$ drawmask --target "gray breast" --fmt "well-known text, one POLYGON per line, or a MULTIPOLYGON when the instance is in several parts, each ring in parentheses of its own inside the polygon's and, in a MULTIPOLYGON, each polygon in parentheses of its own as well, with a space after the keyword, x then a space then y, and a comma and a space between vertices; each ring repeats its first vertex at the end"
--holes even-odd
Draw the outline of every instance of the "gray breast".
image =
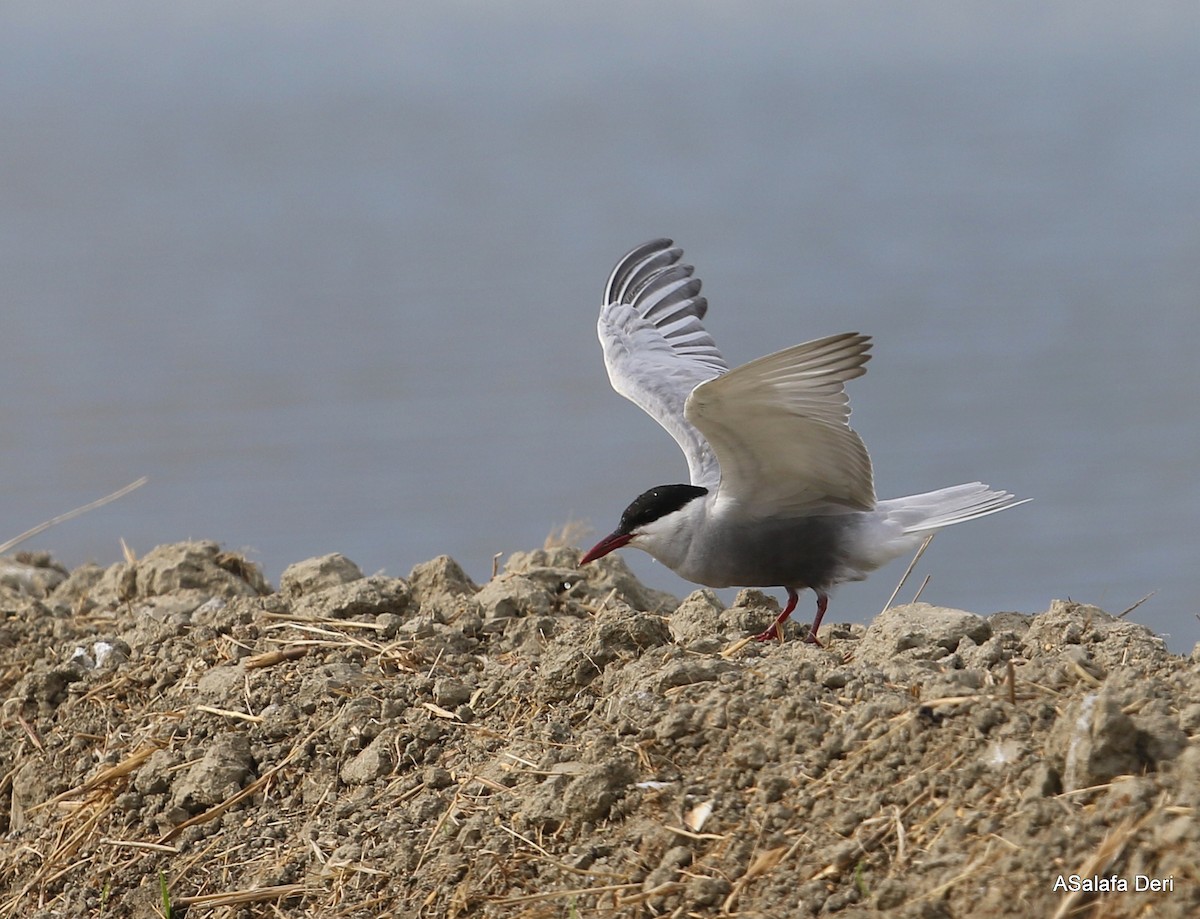
POLYGON ((845 545, 853 527, 858 525, 859 514, 843 513, 790 519, 760 519, 704 528, 704 538, 694 542, 685 563, 678 573, 691 580, 713 587, 782 587, 827 589, 844 578, 845 545))

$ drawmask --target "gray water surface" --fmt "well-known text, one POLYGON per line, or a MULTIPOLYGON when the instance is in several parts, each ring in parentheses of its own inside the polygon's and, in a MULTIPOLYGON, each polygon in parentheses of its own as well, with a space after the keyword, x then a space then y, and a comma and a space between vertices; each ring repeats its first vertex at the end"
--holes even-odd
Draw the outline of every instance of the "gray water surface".
MULTIPOLYGON (((0 11, 0 323, 1 540, 147 473, 152 482, 128 498, 32 539, 68 564, 120 559, 120 537, 138 552, 181 538, 214 538, 262 563, 273 581, 289 562, 339 550, 368 570, 405 575, 414 563, 448 552, 482 581, 495 553, 537 547, 553 527, 580 518, 602 536, 636 493, 687 476, 673 441, 608 387, 593 329, 601 287, 615 259, 642 239, 669 234, 684 246, 710 297, 709 327, 732 364, 834 331, 861 330, 877 339, 869 374, 850 385, 855 425, 871 448, 881 497, 979 479, 1036 499, 1031 505, 941 534, 902 597, 931 575, 923 600, 980 611, 1037 611, 1066 596, 1119 612, 1156 590, 1133 614, 1185 652, 1198 640, 1200 255, 1200 8, 1193 3, 911 3, 888 10, 871 3, 609 4, 595 10, 552 4, 304 4, 6 4, 0 11)), ((865 621, 878 611, 905 567, 900 562, 835 595, 829 619, 865 621)), ((634 569, 656 586, 684 595, 691 587, 632 551, 634 569)))

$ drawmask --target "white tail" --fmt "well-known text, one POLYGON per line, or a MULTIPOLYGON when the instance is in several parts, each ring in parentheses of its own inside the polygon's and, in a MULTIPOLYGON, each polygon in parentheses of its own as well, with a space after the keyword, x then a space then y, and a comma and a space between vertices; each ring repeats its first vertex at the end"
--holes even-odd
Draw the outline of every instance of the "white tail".
POLYGON ((955 524, 985 516, 1025 503, 1031 499, 1018 500, 1013 494, 1000 490, 994 490, 979 481, 945 488, 926 493, 881 501, 877 504, 877 510, 883 512, 888 520, 900 526, 905 534, 928 533, 955 524))

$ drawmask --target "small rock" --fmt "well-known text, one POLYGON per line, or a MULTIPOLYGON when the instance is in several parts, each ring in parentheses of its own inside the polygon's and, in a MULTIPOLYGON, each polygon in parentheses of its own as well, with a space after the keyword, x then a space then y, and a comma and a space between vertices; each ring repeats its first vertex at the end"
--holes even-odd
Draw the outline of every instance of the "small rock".
POLYGON ((294 735, 301 720, 300 714, 296 706, 290 703, 274 703, 267 706, 259 713, 263 720, 263 731, 266 736, 272 739, 280 739, 294 735))
POLYGON ((128 661, 131 654, 131 650, 128 644, 120 639, 113 639, 108 641, 102 640, 94 642, 92 646, 93 655, 98 669, 103 669, 117 666, 128 661))
POLYGON ((1177 794, 1174 803, 1194 808, 1200 808, 1200 745, 1190 744, 1169 766, 1176 779, 1177 794))
MULTIPOLYGON (((1151 764, 1157 769, 1164 761, 1176 758, 1188 745, 1189 741, 1188 735, 1180 725, 1169 704, 1161 697, 1153 698, 1131 718, 1141 737, 1141 748, 1151 764)), ((1148 695, 1157 696, 1152 687, 1148 687, 1148 695)))
POLYGON ((722 631, 721 615, 726 611, 724 605, 711 589, 696 590, 682 601, 669 618, 669 628, 674 641, 685 646, 689 646, 698 641, 706 641, 722 631))
POLYGON ((279 592, 291 599, 346 584, 364 577, 363 572, 355 563, 338 552, 310 559, 295 563, 286 568, 281 576, 279 592))
POLYGON ((526 823, 533 826, 546 827, 552 826, 564 817, 564 802, 563 793, 570 781, 568 775, 554 774, 544 779, 524 800, 519 811, 526 823))
POLYGON ((96 605, 91 596, 92 590, 103 576, 105 569, 98 565, 89 563, 76 567, 54 590, 51 599, 56 603, 74 609, 89 609, 96 605))
POLYGON ((597 560, 578 570, 586 577, 589 590, 596 596, 607 597, 615 590, 617 596, 634 609, 642 612, 667 613, 676 608, 680 602, 673 595, 642 585, 620 555, 614 553, 597 560))
POLYGON ((205 625, 218 629, 226 629, 232 624, 231 620, 237 617, 230 617, 229 612, 231 604, 222 597, 211 597, 191 611, 191 622, 196 625, 205 625))
POLYGON ((176 769, 184 760, 183 756, 173 750, 157 750, 147 759, 138 770, 133 780, 133 785, 137 792, 144 796, 165 793, 171 786, 172 776, 176 773, 176 769))
POLYGON ((271 589, 257 568, 240 556, 221 551, 217 542, 199 541, 164 545, 154 548, 143 558, 133 563, 123 562, 110 566, 96 584, 92 593, 97 602, 114 603, 178 593, 185 590, 194 590, 203 595, 203 599, 191 606, 192 610, 213 595, 229 599, 265 595, 271 589))
POLYGON ((435 681, 433 689, 434 702, 439 705, 447 708, 463 704, 469 701, 473 691, 470 686, 457 679, 449 677, 442 677, 435 681))
POLYGON ((70 662, 47 671, 36 671, 27 675, 18 682, 11 697, 36 705, 39 711, 48 712, 67 699, 67 686, 84 678, 84 669, 70 662))
POLYGON ((1105 691, 1088 693, 1081 701, 1069 704, 1051 732, 1050 745, 1065 763, 1062 779, 1064 790, 1071 791, 1107 782, 1115 776, 1139 771, 1143 764, 1138 752, 1138 732, 1132 720, 1122 711, 1119 703, 1105 691))
POLYGON ((648 893, 666 884, 676 881, 679 877, 681 870, 691 864, 693 859, 693 852, 689 847, 680 845, 669 848, 663 855, 657 867, 648 873, 642 884, 642 891, 648 893))
POLYGON ((10 816, 10 829, 17 830, 25 828, 31 819, 27 815, 32 808, 43 803, 54 793, 51 777, 43 757, 31 756, 13 772, 11 781, 10 816))
POLYGON ((191 622, 194 612, 214 599, 211 593, 200 589, 182 589, 171 593, 142 598, 134 597, 129 601, 136 617, 160 623, 186 624, 191 622))
POLYGON ((425 768, 422 774, 423 780, 427 787, 434 789, 440 789, 448 787, 454 784, 454 778, 448 770, 440 766, 432 765, 425 768))
POLYGON ((882 665, 899 657, 909 660, 938 660, 956 651, 963 638, 970 638, 975 645, 983 645, 992 635, 991 627, 986 619, 975 614, 959 610, 935 607, 923 602, 890 608, 875 619, 868 628, 856 650, 856 660, 882 665))
POLYGON ((844 688, 853 675, 852 671, 846 668, 838 668, 827 673, 822 680, 822 684, 825 688, 832 689, 839 689, 844 688))
POLYGON ((459 564, 448 555, 442 555, 430 561, 419 564, 413 568, 408 578, 408 582, 413 595, 423 605, 429 597, 446 594, 459 594, 472 595, 479 589, 465 573, 459 564))
POLYGON ((1088 646, 1090 665, 1100 668, 1101 672, 1123 668, 1128 660, 1154 659, 1166 653, 1165 642, 1138 623, 1117 618, 1096 607, 1071 601, 1054 600, 1048 611, 1033 618, 1023 641, 1030 656, 1063 646, 1064 642, 1083 643, 1088 646))
POLYGON ((1027 787, 1022 796, 1022 800, 1028 800, 1055 796, 1062 793, 1062 780, 1057 770, 1047 762, 1043 761, 1037 763, 1030 772, 1027 787))
POLYGON ((247 785, 254 773, 248 738, 243 734, 223 734, 216 739, 200 761, 196 763, 176 785, 171 799, 172 805, 190 814, 198 813, 221 802, 235 794, 247 785))
POLYGON ((1191 702, 1182 706, 1179 716, 1179 726, 1188 736, 1200 733, 1200 703, 1195 702, 1191 702))
POLYGON ((46 598, 68 578, 67 569, 52 560, 48 553, 38 553, 20 553, 14 557, 0 557, 0 588, 5 588, 20 596, 46 598))
POLYGON ((603 673, 606 666, 622 656, 635 657, 645 650, 668 643, 671 635, 661 617, 636 611, 615 600, 590 623, 566 630, 550 641, 542 656, 538 676, 539 692, 549 699, 559 701, 570 697, 603 673))
POLYGON ((372 618, 384 614, 400 614, 408 608, 410 599, 409 587, 403 580, 381 576, 370 576, 312 591, 297 599, 293 605, 293 612, 307 617, 337 619, 372 618))
POLYGON ((92 670, 96 668, 96 662, 83 646, 76 646, 68 660, 68 664, 76 666, 84 670, 92 670))
POLYGON ((877 886, 874 892, 873 903, 876 910, 890 912, 903 905, 908 897, 907 888, 903 882, 894 878, 884 878, 877 886))
POLYGON ((693 876, 687 882, 684 895, 687 901, 691 906, 699 908, 709 908, 717 906, 724 902, 732 888, 731 883, 722 877, 693 876))
POLYGON ((76 664, 84 670, 114 668, 127 661, 131 652, 128 644, 120 639, 115 639, 111 641, 100 640, 93 642, 90 647, 76 646, 68 663, 76 664))
POLYGON ((616 760, 591 768, 571 781, 563 793, 562 800, 565 812, 570 813, 573 820, 591 822, 607 817, 612 806, 625 792, 635 779, 635 772, 626 762, 616 760))
POLYGON ((339 773, 340 778, 348 785, 366 785, 390 773, 395 765, 390 750, 391 738, 381 734, 353 758, 344 764, 339 773))
POLYGON ((667 663, 658 671, 656 683, 660 692, 676 687, 714 681, 723 673, 741 670, 738 664, 719 658, 697 657, 679 659, 667 663))
POLYGON ((244 690, 246 674, 244 667, 239 662, 215 667, 207 671, 198 679, 196 687, 196 697, 211 702, 219 702, 241 696, 244 690))
POLYGON ((484 620, 495 620, 534 615, 546 615, 553 611, 556 596, 551 590, 524 576, 505 574, 490 581, 480 589, 474 598, 481 610, 484 620))

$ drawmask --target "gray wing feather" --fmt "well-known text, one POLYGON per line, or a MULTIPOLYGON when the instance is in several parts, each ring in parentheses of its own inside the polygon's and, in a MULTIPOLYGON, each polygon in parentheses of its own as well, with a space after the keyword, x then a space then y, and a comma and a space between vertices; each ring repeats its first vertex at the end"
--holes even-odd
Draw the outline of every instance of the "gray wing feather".
POLYGON ((722 474, 717 498, 731 501, 750 513, 811 513, 823 509, 870 510, 876 505, 870 459, 861 439, 848 425, 850 411, 844 383, 863 374, 869 357, 870 339, 857 333, 844 333, 794 346, 753 361, 696 388, 684 405, 687 418, 706 436, 720 462, 722 474))
POLYGON ((671 434, 686 455, 692 484, 715 488, 720 479, 720 471, 709 443, 685 417, 684 405, 694 387, 728 371, 729 367, 701 322, 707 310, 707 301, 700 295, 701 281, 693 276, 693 267, 681 262, 683 251, 666 238, 650 241, 630 251, 616 265, 607 282, 597 328, 611 384, 615 390, 642 408, 671 434))

